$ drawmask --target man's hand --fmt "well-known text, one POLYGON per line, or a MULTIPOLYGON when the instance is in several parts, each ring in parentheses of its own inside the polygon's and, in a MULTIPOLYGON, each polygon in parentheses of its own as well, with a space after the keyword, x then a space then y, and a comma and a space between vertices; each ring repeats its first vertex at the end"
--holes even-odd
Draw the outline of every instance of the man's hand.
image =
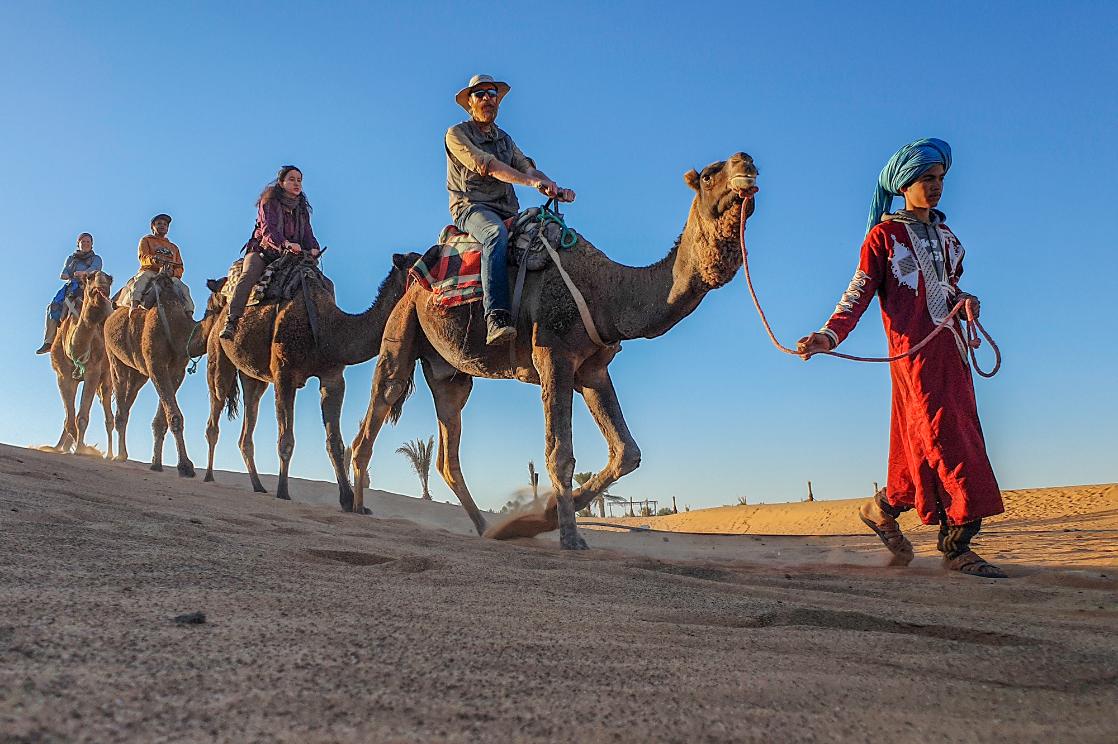
POLYGON ((550 198, 556 198, 560 191, 558 185, 553 181, 546 178, 541 178, 534 187, 544 195, 550 198))
POLYGON ((980 313, 980 308, 981 304, 979 298, 968 293, 960 293, 959 298, 960 300, 964 301, 964 312, 968 313, 968 317, 972 317, 976 320, 979 319, 980 313))
POLYGON ((300 244, 292 242, 285 243, 285 248, 290 252, 298 254, 302 252, 302 248, 300 244))
POLYGON ((80 281, 84 279, 87 274, 87 271, 75 271, 73 275, 74 278, 80 281))
POLYGON ((559 202, 569 203, 574 201, 576 197, 575 192, 570 189, 563 188, 559 190, 557 197, 559 202))
POLYGON ((830 337, 822 333, 816 332, 800 339, 797 344, 797 349, 802 359, 806 361, 815 354, 823 352, 831 351, 833 348, 830 337))

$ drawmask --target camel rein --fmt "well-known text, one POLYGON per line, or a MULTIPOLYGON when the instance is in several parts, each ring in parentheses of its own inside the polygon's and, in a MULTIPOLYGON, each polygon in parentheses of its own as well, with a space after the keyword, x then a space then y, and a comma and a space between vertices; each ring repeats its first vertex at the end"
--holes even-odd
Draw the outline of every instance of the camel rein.
MULTIPOLYGON (((904 353, 888 357, 864 357, 840 353, 833 350, 818 353, 853 361, 878 363, 895 361, 914 355, 930 342, 934 337, 953 322, 962 310, 966 310, 966 344, 974 370, 981 376, 987 378, 993 377, 1000 369, 1002 359, 999 347, 974 315, 972 309, 964 299, 958 301, 949 313, 924 339, 904 353), (995 354, 995 365, 988 373, 979 367, 975 351, 981 344, 979 333, 987 340, 995 354)), ((779 350, 789 355, 800 356, 800 352, 786 347, 779 343, 759 302, 750 274, 745 236, 747 216, 747 211, 744 204, 741 209, 739 234, 744 273, 750 295, 771 343, 779 350)))

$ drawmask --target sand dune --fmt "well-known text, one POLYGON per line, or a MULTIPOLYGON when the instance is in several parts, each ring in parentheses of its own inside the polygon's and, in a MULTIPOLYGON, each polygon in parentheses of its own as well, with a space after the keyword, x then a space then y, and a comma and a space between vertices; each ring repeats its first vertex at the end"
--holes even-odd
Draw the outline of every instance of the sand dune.
POLYGON ((586 530, 591 552, 560 552, 553 536, 504 544, 478 539, 460 508, 377 491, 368 501, 376 517, 341 514, 334 485, 297 480, 292 503, 249 492, 244 476, 222 472, 216 485, 178 479, 174 474, 0 445, 0 741, 195 741, 592 742, 961 741, 1113 742, 1118 681, 1118 567, 1114 546, 1115 485, 1010 492, 1010 515, 992 522, 982 550, 999 554, 1012 579, 997 582, 943 573, 929 550, 927 527, 913 530, 921 554, 909 569, 887 569, 878 543, 851 522, 850 503, 828 502, 707 510, 640 522, 677 530, 769 533, 726 535, 586 530), (204 611, 205 624, 176 625, 176 615, 204 611), (771 535, 798 530, 814 536, 771 535))

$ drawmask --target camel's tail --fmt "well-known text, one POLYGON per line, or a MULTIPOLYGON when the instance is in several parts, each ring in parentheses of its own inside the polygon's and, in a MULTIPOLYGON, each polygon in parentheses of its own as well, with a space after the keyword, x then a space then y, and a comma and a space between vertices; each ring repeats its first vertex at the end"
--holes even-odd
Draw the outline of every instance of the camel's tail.
POLYGON ((388 419, 392 425, 397 424, 402 414, 404 404, 414 391, 415 387, 414 377, 415 373, 413 367, 412 375, 407 378, 406 386, 402 395, 393 403, 389 413, 388 419))
POLYGON ((227 390, 225 392, 225 408, 227 419, 232 420, 238 415, 240 388, 237 375, 233 375, 227 390))

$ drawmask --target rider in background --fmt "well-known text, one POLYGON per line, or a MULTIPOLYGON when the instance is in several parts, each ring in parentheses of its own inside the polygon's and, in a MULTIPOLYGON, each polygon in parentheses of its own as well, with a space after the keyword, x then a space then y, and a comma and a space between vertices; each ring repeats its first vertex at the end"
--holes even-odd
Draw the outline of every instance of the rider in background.
MULTIPOLYGON (((913 559, 913 546, 902 533, 896 519, 902 512, 915 508, 923 524, 940 524, 938 544, 946 568, 985 578, 1005 578, 1005 574, 970 549, 970 540, 980 531, 982 519, 1004 512, 1002 498, 989 460, 979 420, 966 343, 958 319, 954 320, 916 353, 891 362, 892 407, 887 486, 860 508, 860 519, 877 534, 894 555, 894 565, 905 565, 913 559)), ((801 339, 797 348, 804 359, 834 349, 852 331, 874 296, 878 295, 891 356, 904 354, 931 334, 960 300, 978 318, 979 299, 958 289, 964 249, 937 208, 952 161, 950 145, 936 138, 915 141, 895 153, 880 173, 857 271, 829 320, 820 331, 801 339), (903 196, 906 208, 890 215, 892 197, 903 196)))
POLYGON ((286 252, 298 254, 305 253, 316 259, 320 254, 320 246, 313 232, 310 219, 312 208, 302 187, 303 173, 295 165, 283 165, 274 180, 267 185, 257 201, 257 218, 253 236, 243 248, 245 254, 241 273, 233 290, 227 321, 220 334, 221 338, 229 340, 234 337, 237 325, 243 313, 253 286, 260 280, 266 266, 286 252))
POLYGON ((80 283, 84 276, 102 269, 102 258, 93 252, 93 237, 89 232, 83 232, 77 238, 77 248, 66 260, 60 275, 61 279, 66 282, 47 307, 43 345, 35 353, 44 354, 50 352, 65 306, 66 299, 75 297, 81 293, 80 283))
POLYGON ((156 275, 166 267, 172 278, 175 288, 183 300, 188 314, 193 315, 194 305, 187 287, 181 280, 184 269, 179 248, 167 238, 172 217, 161 213, 151 219, 151 233, 141 238, 138 247, 138 256, 140 268, 137 274, 129 280, 117 298, 117 306, 129 306, 133 311, 142 309, 145 297, 156 275))
POLYGON ((520 209, 512 184, 531 186, 549 197, 568 202, 575 200, 574 191, 562 188, 536 168, 533 160, 524 155, 508 134, 495 125, 499 105, 511 86, 486 75, 475 75, 455 97, 456 102, 469 113, 471 118, 450 128, 445 137, 447 160, 447 186, 450 197, 450 211, 456 226, 482 245, 483 255, 481 274, 484 312, 487 325, 487 344, 495 344, 516 338, 516 330, 511 321, 507 265, 508 232, 503 221, 516 215, 520 209))

